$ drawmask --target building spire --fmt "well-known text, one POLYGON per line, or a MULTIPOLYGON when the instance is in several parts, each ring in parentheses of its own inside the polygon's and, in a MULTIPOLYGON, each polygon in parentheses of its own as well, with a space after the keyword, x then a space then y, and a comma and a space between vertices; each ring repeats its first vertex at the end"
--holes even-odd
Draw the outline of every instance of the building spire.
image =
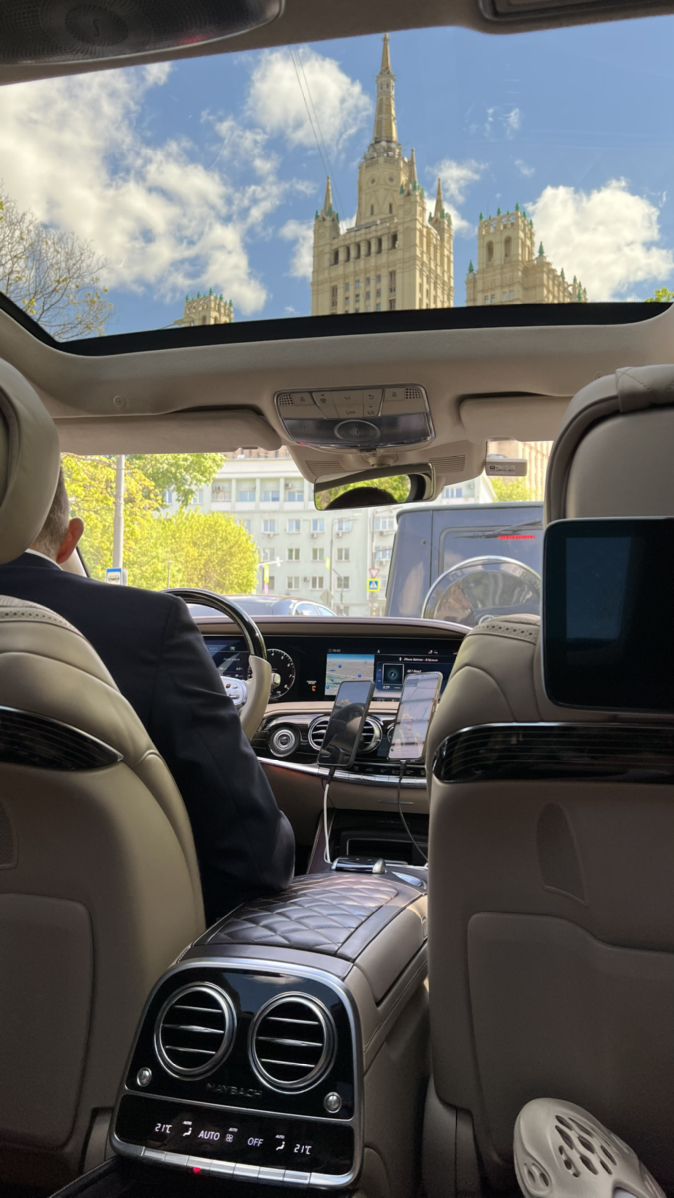
POLYGON ((418 182, 416 166, 416 159, 415 150, 412 146, 409 162, 408 175, 408 183, 410 188, 414 189, 418 182))
POLYGON ((397 124, 395 106, 395 77, 392 71, 391 63, 389 34, 385 34, 383 44, 381 66, 377 79, 376 107, 373 144, 381 143, 398 144, 397 124))
POLYGON ((442 188, 441 178, 438 177, 435 208, 434 213, 434 219, 439 220, 443 218, 444 214, 444 200, 442 188))
POLYGON ((327 178, 325 196, 323 208, 323 214, 328 216, 333 214, 334 210, 334 204, 331 178, 328 174, 327 178))

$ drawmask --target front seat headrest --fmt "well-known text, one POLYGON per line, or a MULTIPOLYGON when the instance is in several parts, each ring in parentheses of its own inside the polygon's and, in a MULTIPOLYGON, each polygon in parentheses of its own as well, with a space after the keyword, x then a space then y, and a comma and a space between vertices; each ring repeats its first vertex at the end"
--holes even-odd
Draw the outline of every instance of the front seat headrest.
POLYGON ((50 509, 59 477, 60 461, 58 434, 55 425, 34 389, 22 375, 6 362, 0 360, 0 563, 12 561, 23 553, 35 540, 40 533, 50 509))
POLYGON ((545 517, 547 523, 557 519, 617 516, 632 517, 674 515, 674 472, 672 468, 672 447, 674 443, 674 365, 619 369, 615 374, 598 379, 581 390, 570 404, 550 458, 546 482, 545 517))

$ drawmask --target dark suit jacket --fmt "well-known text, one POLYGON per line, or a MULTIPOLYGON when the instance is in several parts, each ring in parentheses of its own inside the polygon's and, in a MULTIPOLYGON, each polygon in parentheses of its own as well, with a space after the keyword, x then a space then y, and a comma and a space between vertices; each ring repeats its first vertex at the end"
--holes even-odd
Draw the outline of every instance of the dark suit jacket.
POLYGON ((247 895, 283 888, 293 875, 294 839, 290 825, 279 809, 265 774, 241 728, 237 711, 225 693, 218 673, 184 602, 174 596, 128 587, 117 587, 65 572, 44 558, 26 553, 9 565, 0 565, 0 593, 47 606, 73 624, 92 645, 135 710, 167 764, 184 799, 192 825, 202 876, 207 914, 210 920, 247 895))

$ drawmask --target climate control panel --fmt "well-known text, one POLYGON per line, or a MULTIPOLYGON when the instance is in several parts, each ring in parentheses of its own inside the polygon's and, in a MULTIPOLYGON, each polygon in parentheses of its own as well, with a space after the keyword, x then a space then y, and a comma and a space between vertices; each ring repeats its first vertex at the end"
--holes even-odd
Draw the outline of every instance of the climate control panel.
POLYGON ((330 974, 295 975, 256 964, 254 972, 218 961, 179 965, 155 988, 143 1016, 114 1119, 113 1145, 119 1153, 174 1167, 244 1179, 296 1185, 349 1186, 357 1175, 361 1153, 358 1029, 348 994, 330 974))

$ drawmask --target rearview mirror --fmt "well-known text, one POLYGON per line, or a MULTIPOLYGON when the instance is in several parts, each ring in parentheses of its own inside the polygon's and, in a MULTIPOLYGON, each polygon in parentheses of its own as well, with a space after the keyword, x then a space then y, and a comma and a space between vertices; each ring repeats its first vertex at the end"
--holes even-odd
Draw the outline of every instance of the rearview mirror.
POLYGON ((432 497, 432 480, 430 474, 402 474, 377 476, 375 472, 368 472, 364 475, 348 476, 341 480, 316 483, 314 490, 314 502, 317 510, 322 511, 404 504, 432 497))

